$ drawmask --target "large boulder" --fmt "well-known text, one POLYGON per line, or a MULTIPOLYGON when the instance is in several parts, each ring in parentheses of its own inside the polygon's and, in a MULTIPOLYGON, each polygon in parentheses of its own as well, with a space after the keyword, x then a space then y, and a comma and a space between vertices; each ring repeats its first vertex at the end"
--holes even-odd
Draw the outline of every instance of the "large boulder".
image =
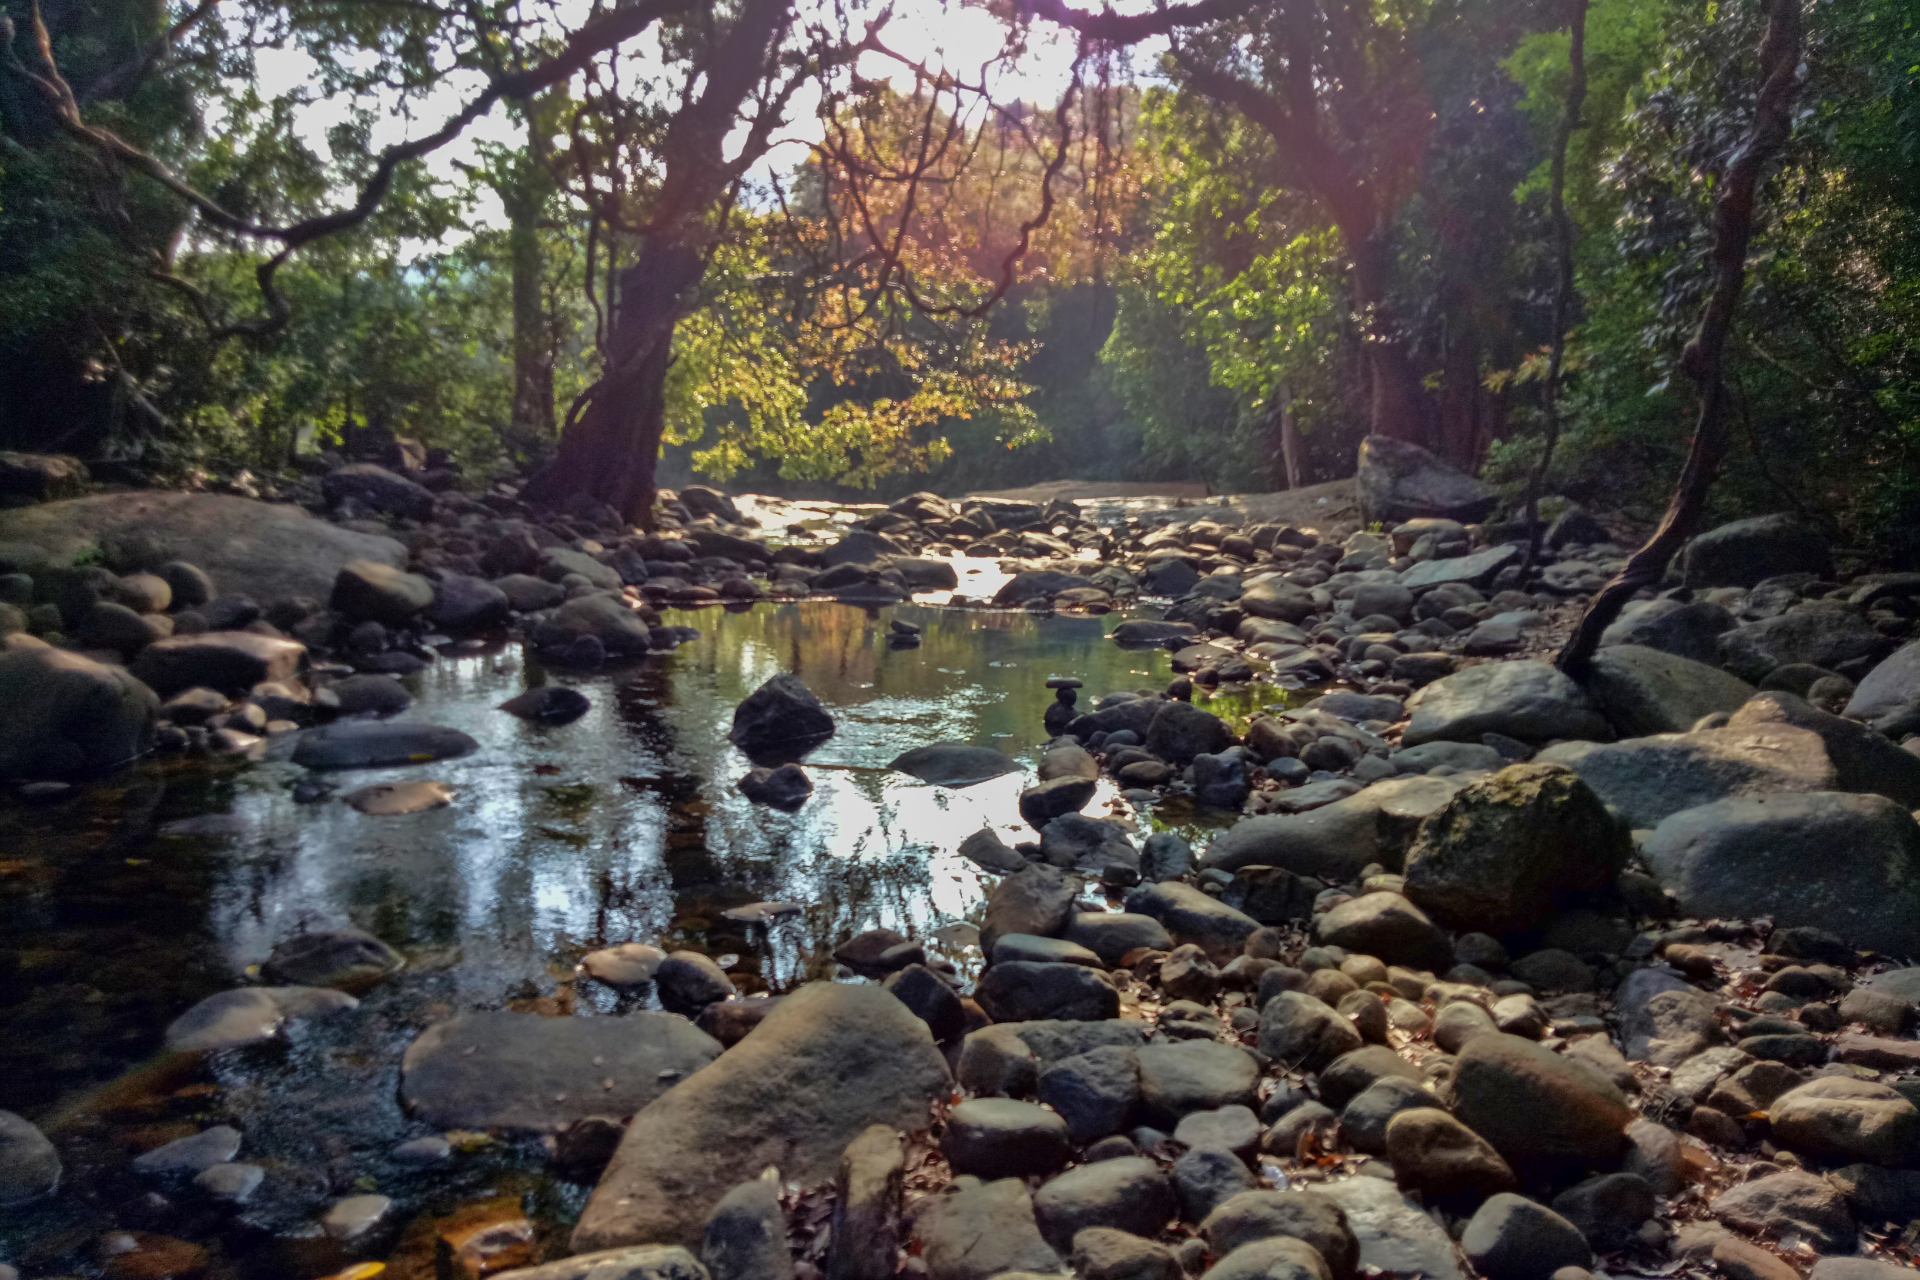
POLYGON ((835 721, 798 676, 783 671, 771 677, 737 706, 728 738, 747 755, 758 762, 798 759, 834 735, 835 721))
POLYGON ((681 1016, 640 1011, 616 1018, 550 1018, 531 1013, 498 1011, 466 1014, 428 1027, 409 1045, 402 1060, 401 1098, 415 1117, 440 1128, 484 1129, 492 1127, 554 1132, 591 1115, 626 1115, 637 1111, 715 1059, 723 1046, 681 1016))
POLYGON ((1883 735, 1854 721, 1817 709, 1798 696, 1783 691, 1767 691, 1752 698, 1731 715, 1726 727, 1732 730, 1783 724, 1815 733, 1822 739, 1835 773, 1835 789, 1854 792, 1870 792, 1886 796, 1910 810, 1920 809, 1920 758, 1900 748, 1883 735))
POLYGON ((1765 579, 1793 573, 1811 573, 1824 580, 1832 575, 1833 567, 1827 540, 1790 513, 1777 513, 1743 519, 1721 525, 1694 538, 1682 552, 1681 563, 1684 585, 1690 588, 1728 587, 1753 587, 1765 579))
POLYGON ((1375 433, 1364 438, 1358 453, 1355 484, 1362 524, 1379 522, 1389 527, 1420 517, 1438 517, 1472 524, 1484 519, 1494 508, 1498 495, 1490 485, 1451 467, 1420 446, 1375 433))
POLYGON ((336 469, 321 479, 322 494, 330 507, 338 507, 350 500, 372 510, 410 519, 423 520, 431 515, 434 504, 433 493, 412 480, 372 463, 354 463, 336 469))
POLYGON ((1579 1169, 1617 1159, 1627 1143, 1623 1131, 1633 1117, 1619 1088, 1596 1072, 1535 1042, 1496 1031, 1472 1036, 1461 1047, 1448 1097, 1455 1116, 1489 1141, 1524 1178, 1530 1170, 1579 1169))
POLYGON ((7 709, 0 721, 0 778, 70 778, 103 772, 132 761, 148 749, 160 700, 151 689, 121 667, 96 662, 76 653, 36 646, 0 652, 0 707, 7 709))
POLYGON ((1445 808, 1426 821, 1406 859, 1406 895, 1443 922, 1458 928, 1498 933, 1537 926, 1544 913, 1576 896, 1609 887, 1632 853, 1628 835, 1598 797, 1572 770, 1553 764, 1526 763, 1513 766, 1462 789, 1445 808))
POLYGON ((1461 557, 1426 561, 1415 565, 1402 576, 1401 583, 1407 589, 1432 587, 1448 583, 1462 583, 1476 587, 1487 587, 1501 570, 1521 559, 1521 548, 1513 544, 1502 544, 1461 557))
POLYGON ((1788 1091, 1774 1101, 1767 1115, 1773 1140, 1797 1152, 1842 1161, 1856 1161, 1891 1167, 1910 1164, 1920 1137, 1920 1109, 1891 1085, 1843 1077, 1816 1078, 1788 1091))
POLYGON ((330 608, 353 621, 375 621, 390 626, 402 626, 429 607, 434 601, 433 586, 425 577, 405 572, 390 565, 373 561, 353 561, 341 568, 330 596, 330 608))
POLYGON ((1470 778, 1410 776, 1383 780, 1345 798, 1306 813, 1291 815, 1267 815, 1242 819, 1213 841, 1201 859, 1203 868, 1232 871, 1245 866, 1271 866, 1333 882, 1355 881, 1368 864, 1379 863, 1397 871, 1422 822, 1445 807, 1470 778))
POLYGON ((290 639, 244 631, 217 631, 166 637, 146 646, 132 664, 130 671, 162 697, 171 697, 189 688, 205 687, 233 696, 242 695, 260 683, 285 681, 298 675, 308 656, 304 645, 290 639))
POLYGON ((1144 745, 1147 751, 1175 765, 1183 766, 1191 763, 1196 755, 1216 753, 1233 744, 1235 740, 1231 729, 1217 716, 1185 701, 1169 700, 1161 703, 1149 726, 1144 745))
POLYGON ((620 595, 597 591, 569 599, 538 623, 533 632, 534 643, 541 648, 563 647, 588 636, 598 639, 607 654, 617 657, 640 657, 646 654, 651 644, 648 614, 630 607, 620 595))
POLYGON ((1488 662, 1464 669, 1421 688, 1406 704, 1412 716, 1401 741, 1407 748, 1438 740, 1477 742, 1490 731, 1526 742, 1542 742, 1552 739, 1599 739, 1611 736, 1610 728, 1585 691, 1571 679, 1543 661, 1488 662))
MULTIPOLYGON (((1686 732, 1705 714, 1736 711, 1755 693, 1754 686, 1706 663, 1634 644, 1620 644, 1598 649, 1583 683, 1614 729, 1623 737, 1686 732)), ((1920 772, 1920 760, 1915 761, 1916 772, 1920 772)))
POLYGON ((1920 826, 1904 807, 1881 796, 1817 791, 1804 794, 1771 794, 1727 799, 1679 812, 1660 823, 1642 845, 1641 853, 1661 883, 1675 894, 1684 913, 1701 916, 1773 916, 1776 926, 1811 926, 1838 935, 1854 945, 1906 956, 1920 952, 1920 826))
POLYGON ((1740 677, 1757 685, 1779 666, 1802 664, 1844 672, 1850 664, 1863 663, 1891 646, 1861 615, 1849 610, 1819 609, 1790 612, 1735 628, 1718 639, 1721 664, 1740 677))
POLYGON ((12 503, 25 502, 40 503, 77 494, 84 489, 90 478, 87 468, 78 458, 66 455, 5 451, 0 453, 0 498, 12 503))
POLYGON ((1704 664, 1715 665, 1719 662, 1718 637, 1736 626, 1733 616, 1719 605, 1704 600, 1682 601, 1667 598, 1631 603, 1623 609, 1619 619, 1604 631, 1601 646, 1632 645, 1656 650, 1704 664))
POLYGON ((876 988, 812 982, 789 995, 741 1042, 637 1113, 573 1232, 572 1247, 581 1252, 627 1244, 696 1242, 707 1213, 726 1191, 772 1165, 786 1178, 808 1186, 832 1176, 847 1145, 873 1123, 910 1131, 928 1126, 932 1103, 951 1089, 950 1073, 925 1024, 889 993, 876 988))
POLYGON ((1615 743, 1567 742, 1548 747, 1536 756, 1536 762, 1562 765, 1574 771, 1602 800, 1619 811, 1632 829, 1652 828, 1672 814, 1728 798, 1833 789, 1837 779, 1823 743, 1814 733, 1787 725, 1740 729, 1725 728, 1630 739, 1615 743))
POLYGON ((1920 641, 1905 646, 1870 670, 1860 681, 1844 711, 1845 717, 1865 722, 1878 731, 1896 738, 1920 730, 1920 641))
POLYGON ((1020 1022, 1046 1020, 1103 1021, 1119 1017, 1119 994, 1102 973, 1081 964, 1057 962, 1014 961, 992 964, 978 985, 977 1000, 994 1022, 1020 1022))
POLYGON ((326 599, 341 568, 350 561, 369 560, 404 568, 408 557, 405 546, 392 538, 356 532, 313 517, 301 507, 205 493, 140 491, 104 494, 0 512, 0 541, 34 542, 59 561, 85 549, 134 541, 156 549, 155 562, 182 560, 203 569, 222 590, 265 601, 294 596, 326 599))
POLYGON ((1018 934, 1047 937, 1061 933, 1074 912, 1082 881, 1055 868, 1039 865, 1032 865, 1005 876, 989 894, 980 930, 980 945, 984 953, 991 956, 997 939, 1003 935, 1018 934))
POLYGON ((911 749, 891 760, 886 768, 908 774, 923 782, 950 787, 964 787, 1019 770, 1020 764, 996 749, 957 742, 941 742, 911 749))

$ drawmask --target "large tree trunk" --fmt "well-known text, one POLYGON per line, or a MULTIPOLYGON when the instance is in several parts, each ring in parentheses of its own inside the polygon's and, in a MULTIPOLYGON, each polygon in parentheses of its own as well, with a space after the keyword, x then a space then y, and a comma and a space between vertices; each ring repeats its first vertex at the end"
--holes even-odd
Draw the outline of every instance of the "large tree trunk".
POLYGON ((1354 260, 1350 276, 1355 306, 1367 318, 1362 335, 1370 384, 1369 431, 1434 449, 1437 413, 1431 396, 1424 386, 1387 301, 1388 248, 1383 239, 1371 233, 1361 237, 1343 227, 1354 260))
POLYGON ((559 506, 582 496, 609 504, 626 520, 652 529, 658 455, 664 432, 666 381, 671 362, 673 334, 704 271, 704 254, 674 238, 654 237, 643 246, 639 261, 624 274, 609 336, 606 369, 580 417, 563 433, 557 457, 528 483, 521 496, 538 505, 559 506))

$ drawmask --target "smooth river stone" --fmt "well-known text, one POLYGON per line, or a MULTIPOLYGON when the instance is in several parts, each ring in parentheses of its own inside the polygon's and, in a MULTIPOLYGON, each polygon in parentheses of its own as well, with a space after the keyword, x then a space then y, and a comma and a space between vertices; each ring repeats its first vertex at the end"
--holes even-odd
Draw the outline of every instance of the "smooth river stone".
POLYGON ((450 805, 455 791, 447 784, 435 781, 418 780, 406 782, 375 784, 350 793, 342 798, 349 806, 368 816, 395 816, 413 814, 450 805))
POLYGON ((388 767, 430 762, 464 756, 478 749, 477 741, 463 732, 434 725, 408 723, 353 721, 308 731, 301 735, 292 754, 293 763, 319 770, 388 767))

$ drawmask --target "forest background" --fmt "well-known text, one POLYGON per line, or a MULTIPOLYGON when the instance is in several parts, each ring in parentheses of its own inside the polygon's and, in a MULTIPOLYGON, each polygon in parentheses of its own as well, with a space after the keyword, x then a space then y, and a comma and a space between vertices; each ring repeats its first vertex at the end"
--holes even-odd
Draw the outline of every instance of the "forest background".
MULTIPOLYGON (((1018 66, 1054 5, 992 10, 1007 32, 993 67, 949 69, 894 52, 877 17, 834 2, 786 21, 770 77, 725 124, 736 154, 767 118, 808 142, 731 173, 702 219, 703 268, 671 335, 660 481, 858 498, 1016 487, 1050 479, 1205 481, 1214 492, 1262 491, 1350 475, 1359 438, 1386 419, 1516 495, 1541 452, 1560 256, 1548 194, 1554 138, 1567 113, 1570 22, 1582 26, 1584 95, 1569 137, 1564 182, 1574 265, 1547 491, 1651 523, 1684 453, 1696 399, 1677 363, 1711 279, 1712 198, 1730 151, 1752 122, 1763 5, 1744 0, 1287 0, 1180 27, 1172 44, 1080 34, 1069 87, 1058 102, 994 94, 989 72, 1018 66), (1302 56, 1315 70, 1304 106, 1367 210, 1360 222, 1261 104, 1288 101, 1302 56), (1381 350, 1403 366, 1406 395, 1383 410, 1381 350)), ((289 225, 347 203, 380 167, 382 116, 417 110, 424 135, 456 71, 504 76, 568 49, 567 33, 634 9, 424 1, 0 0, 9 65, 0 67, 0 448, 75 452, 129 479, 280 473, 360 427, 448 449, 472 478, 537 469, 608 366, 613 314, 637 289, 653 212, 670 199, 670 137, 757 1, 695 6, 492 113, 508 123, 455 165, 400 164, 371 216, 301 246, 260 291, 261 244, 61 124, 36 76, 58 69, 81 119, 111 131, 237 222, 289 225), (305 83, 274 83, 262 60, 295 49, 314 73, 305 83), (312 112, 334 121, 316 145, 312 112)), ((1734 443, 1714 499, 1718 514, 1786 509, 1903 563, 1920 554, 1920 17, 1911 0, 1819 0, 1808 6, 1792 136, 1762 189, 1747 292, 1725 357, 1734 443)), ((928 0, 913 18, 936 25, 956 10, 928 0)))

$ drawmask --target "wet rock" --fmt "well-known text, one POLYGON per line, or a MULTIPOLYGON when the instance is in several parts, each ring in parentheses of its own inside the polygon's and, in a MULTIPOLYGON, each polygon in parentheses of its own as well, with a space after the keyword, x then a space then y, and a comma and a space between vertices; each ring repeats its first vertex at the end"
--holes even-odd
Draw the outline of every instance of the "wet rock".
POLYGON ((1150 723, 1143 748, 1153 755, 1177 766, 1189 765, 1198 754, 1216 753, 1232 745, 1235 739, 1231 729, 1220 718, 1189 703, 1175 700, 1162 703, 1150 723))
POLYGON ((1092 799, 1097 789, 1098 781, 1078 776, 1063 776, 1042 782, 1022 792, 1017 803, 1023 820, 1039 831, 1059 817, 1077 813, 1092 799))
POLYGON ((498 709, 532 723, 553 727, 569 724, 583 716, 592 706, 586 695, 573 688, 549 685, 535 688, 499 704, 498 709))
POLYGON ((231 1161, 238 1152, 241 1144, 241 1133, 229 1125, 212 1126, 196 1134, 169 1142, 144 1154, 133 1161, 134 1170, 152 1177, 191 1177, 215 1166, 231 1161))
POLYGON ((782 672, 770 678, 736 708, 729 739, 752 759, 777 757, 782 760, 797 758, 826 741, 835 732, 834 720, 797 676, 782 672))
POLYGON ((1340 947, 1350 952, 1375 956, 1386 962, 1424 967, 1437 966, 1446 956, 1446 940, 1419 906, 1400 894, 1382 891, 1353 898, 1314 919, 1314 938, 1323 945, 1340 947))
POLYGON ((388 626, 402 626, 429 607, 434 601, 433 585, 424 577, 408 573, 388 564, 372 561, 354 561, 342 567, 330 593, 329 608, 353 621, 376 621, 388 626))
POLYGON ((1583 689, 1543 661, 1480 663, 1423 687, 1407 704, 1412 716, 1401 742, 1407 747, 1438 740, 1475 741, 1491 731, 1531 743, 1560 738, 1605 738, 1611 730, 1583 689))
POLYGON ((1189 1114, 1237 1105, 1250 1106, 1255 1101, 1260 1071, 1254 1057, 1238 1047, 1213 1040, 1188 1040, 1169 1044, 1157 1043, 1140 1047, 1136 1055, 1139 1074, 1142 1114, 1153 1124, 1172 1127, 1189 1114))
POLYGON ((798 764, 788 763, 775 768, 760 767, 751 770, 739 780, 738 789, 749 801, 790 812, 798 810, 812 794, 813 786, 810 778, 798 764))
POLYGON ((1891 1086, 1840 1076, 1815 1079, 1786 1092, 1773 1102, 1767 1115, 1775 1141, 1795 1151, 1819 1157, 1894 1166, 1910 1162, 1920 1136, 1920 1109, 1891 1086))
POLYGON ((1020 1177, 1049 1174, 1064 1165, 1069 1155, 1068 1127, 1062 1117, 1037 1105, 1004 1098, 975 1098, 956 1105, 949 1113, 941 1148, 954 1172, 987 1178, 1020 1177))
POLYGON ((938 743, 909 750, 888 763, 889 769, 905 773, 927 783, 951 787, 962 787, 1020 770, 1019 763, 995 749, 960 743, 938 743))
POLYGON ((1096 969, 1109 968, 1096 953, 1076 943, 1062 939, 1020 934, 1004 934, 996 939, 990 960, 992 964, 1020 961, 1077 964, 1096 969))
POLYGON ((359 1001, 339 991, 299 986, 237 988, 205 998, 170 1023, 165 1032, 166 1048, 175 1052, 220 1051, 272 1039, 290 1021, 355 1008, 359 1001))
POLYGON ((0 1205, 11 1206, 24 1204, 51 1193, 57 1186, 63 1171, 62 1163, 54 1146, 35 1125, 13 1112, 0 1110, 0 1205))
POLYGON ((1047 1182, 1034 1195, 1034 1213, 1043 1238, 1060 1253, 1070 1252, 1077 1233, 1088 1228, 1103 1227, 1145 1237, 1156 1236, 1176 1213, 1176 1199, 1169 1180, 1155 1161, 1138 1156, 1084 1164, 1047 1182))
POLYGON ((1176 881, 1141 886, 1129 892, 1125 900, 1127 912, 1146 915, 1160 921, 1175 941, 1193 943, 1212 956, 1228 959, 1241 953, 1247 937, 1260 927, 1257 921, 1193 887, 1176 881))
POLYGON ((1691 915, 1771 914, 1781 926, 1811 926, 1844 936, 1857 945, 1905 955, 1920 949, 1920 825, 1898 804, 1876 795, 1817 792, 1730 799, 1676 813, 1658 826, 1642 847, 1648 865, 1691 915))
POLYGON ((581 961, 581 969, 593 979, 615 988, 643 986, 651 982, 658 967, 665 958, 665 953, 658 948, 642 943, 626 943, 588 953, 581 961))
POLYGON ((367 1234, 391 1211, 394 1202, 388 1197, 374 1193, 344 1198, 336 1202, 321 1216, 320 1224, 326 1235, 334 1239, 345 1241, 357 1239, 367 1234))
POLYGON ((1361 1047, 1363 1039, 1351 1023, 1322 1001, 1303 993, 1288 991, 1275 996, 1266 1002, 1260 1013, 1259 1050, 1269 1058, 1284 1062, 1292 1069, 1316 1071, 1341 1055, 1361 1047))
POLYGON ((501 627, 507 623, 512 607, 505 591, 483 578, 449 571, 438 571, 433 585, 432 602, 426 611, 426 619, 436 626, 452 633, 461 634, 501 627))
POLYGON ((795 1273, 792 1255, 787 1242, 785 1216, 774 1184, 758 1178, 737 1186, 720 1199, 705 1223, 701 1253, 712 1280, 789 1280, 795 1273))
POLYGON ((1054 868, 1043 866, 1032 866, 1004 877, 989 894, 981 927, 980 946, 989 956, 999 935, 1013 933, 1052 936, 1060 934, 1071 916, 1080 888, 1080 881, 1054 868))
POLYGON ((878 977, 910 964, 923 962, 926 956, 905 937, 893 930, 882 927, 864 931, 835 948, 833 958, 864 976, 878 977))
MULTIPOLYGON (((610 657, 631 658, 644 656, 652 646, 651 614, 629 607, 622 597, 606 592, 596 592, 569 599, 538 623, 533 632, 533 642, 542 650, 562 650, 587 640, 595 641, 610 657)), ((774 679, 798 682, 794 677, 781 675, 774 679)))
POLYGON ((1751 683, 1760 684, 1775 668, 1790 664, 1808 664, 1828 670, 1841 670, 1880 654, 1889 643, 1860 615, 1846 610, 1813 610, 1789 613, 1740 626, 1718 638, 1721 665, 1751 683))
POLYGON ((1119 994, 1099 972, 1078 964, 1013 962, 993 965, 979 983, 976 999, 995 1022, 1017 1022, 1050 1019, 1094 1022, 1118 1017, 1119 994))
POLYGON ((246 1202, 264 1181, 265 1171, 261 1166, 246 1163, 229 1162, 215 1164, 203 1170, 193 1177, 192 1184, 198 1190, 215 1199, 235 1204, 246 1202))
POLYGON ((1003 874, 1025 869, 1029 864, 1025 858, 1006 844, 997 832, 984 828, 975 832, 960 843, 956 852, 988 871, 1003 874))
POLYGON ((78 654, 45 647, 29 647, 0 652, 0 703, 8 712, 0 721, 0 776, 44 779, 81 777, 110 770, 133 760, 150 747, 159 700, 151 689, 120 667, 99 663, 78 654))
POLYGON ((555 1018, 501 1011, 465 1015, 427 1028, 408 1048, 402 1062, 401 1098, 418 1118, 442 1127, 478 1128, 497 1127, 554 1132, 596 1113, 623 1115, 636 1111, 719 1056, 721 1045, 683 1020, 666 1014, 639 1012, 620 1018, 555 1018))
POLYGON ((1137 878, 1139 855, 1121 824, 1110 819, 1092 819, 1074 812, 1050 820, 1041 830, 1041 860, 1051 866, 1119 879, 1125 883, 1137 878))
POLYGON ((1711 1201, 1711 1210, 1720 1221, 1740 1230, 1777 1236, 1794 1233, 1807 1237, 1821 1253, 1848 1253, 1856 1247, 1856 1226, 1840 1192, 1825 1179, 1808 1173, 1794 1171, 1766 1175, 1731 1187, 1711 1201))
POLYGON ((291 757, 295 764, 318 770, 391 767, 461 757, 479 749, 475 739, 458 730, 425 724, 357 721, 330 725, 301 733, 291 757))
POLYGON ((1133 619, 1122 622, 1109 633, 1109 638, 1123 647, 1157 647, 1167 640, 1187 637, 1197 634, 1197 629, 1192 623, 1143 619, 1133 619))
POLYGON ((1727 798, 1832 790, 1836 774, 1818 735, 1790 726, 1736 730, 1723 728, 1682 734, 1657 735, 1608 744, 1569 742, 1549 747, 1536 756, 1536 762, 1560 764, 1573 769, 1602 800, 1619 811, 1631 828, 1652 828, 1673 814, 1727 798))
POLYGON ((454 789, 444 783, 428 780, 416 780, 405 782, 381 783, 358 789, 342 797, 344 802, 359 812, 372 816, 398 816, 414 814, 448 806, 453 802, 454 789))
POLYGON ((1449 1097, 1455 1116, 1487 1140, 1523 1175, 1534 1168, 1580 1165, 1617 1159, 1625 1144, 1623 1132, 1632 1116, 1619 1090, 1608 1081, 1536 1043, 1503 1033, 1475 1035, 1461 1046, 1449 1097))
POLYGON ((325 688, 337 703, 341 715, 369 715, 382 718, 398 714, 412 705, 412 698, 399 681, 390 676, 377 674, 357 674, 326 684, 325 688))
POLYGON ((1453 1243, 1440 1225, 1390 1182, 1378 1178, 1362 1177, 1330 1185, 1317 1193, 1334 1201, 1343 1211, 1359 1246, 1359 1265, 1384 1271, 1425 1275, 1433 1280, 1466 1280, 1454 1253, 1453 1243))
POLYGON ((1717 712, 1734 713, 1755 693, 1753 686, 1707 663, 1632 644, 1603 647, 1595 656, 1585 686, 1616 731, 1626 737, 1688 732, 1701 717, 1717 712))
POLYGON ((710 1004, 730 997, 735 991, 734 985, 717 963, 699 952, 680 950, 668 954, 654 969, 654 982, 662 1003, 668 1010, 692 1015, 710 1004))
POLYGON ((334 987, 352 991, 366 988, 405 966, 404 956, 373 935, 357 928, 347 928, 298 934, 275 945, 262 967, 262 976, 276 983, 289 986, 334 987))
POLYGON ((1461 1238, 1461 1248, 1486 1280, 1540 1280, 1565 1268, 1586 1268, 1593 1264, 1592 1250, 1578 1228, 1559 1214, 1518 1194, 1502 1193, 1490 1197, 1467 1224, 1461 1238))
POLYGON ((890 995, 876 988, 814 983, 786 996, 755 1032, 661 1099, 640 1110, 574 1232, 574 1246, 585 1250, 639 1238, 692 1239, 710 1206, 728 1189, 773 1163, 788 1177, 806 1184, 831 1176, 846 1145, 869 1126, 880 1122, 907 1131, 927 1125, 930 1101, 951 1088, 946 1067, 924 1023, 890 995), (848 1078, 864 1081, 858 1091, 843 1088, 848 1078), (769 1091, 764 1082, 776 1077, 782 1088, 769 1091))
POLYGON ((946 1192, 925 1198, 913 1207, 913 1236, 923 1244, 921 1253, 932 1280, 988 1280, 1011 1273, 1057 1273, 1061 1260, 1041 1236, 1026 1186, 1017 1179, 1010 1178, 979 1185, 952 1184, 946 1192))
POLYGON ((1595 1250, 1609 1252, 1626 1248, 1636 1240, 1639 1229, 1655 1213, 1656 1199, 1652 1186, 1633 1173, 1621 1172, 1589 1178, 1564 1191, 1553 1200, 1553 1209, 1576 1227, 1595 1250))

